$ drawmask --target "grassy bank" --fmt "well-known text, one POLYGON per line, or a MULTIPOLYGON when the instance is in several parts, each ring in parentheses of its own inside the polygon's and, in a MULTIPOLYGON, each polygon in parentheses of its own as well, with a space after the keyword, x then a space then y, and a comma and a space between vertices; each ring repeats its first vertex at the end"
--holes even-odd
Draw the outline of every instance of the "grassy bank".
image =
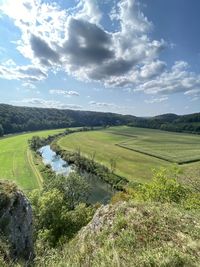
POLYGON ((0 140, 0 179, 4 179, 11 180, 15 181, 17 185, 21 188, 25 190, 29 190, 40 187, 42 178, 35 165, 33 156, 28 146, 28 140, 32 138, 32 136, 36 135, 41 137, 45 137, 62 132, 64 130, 60 129, 58 130, 52 130, 35 132, 24 134, 7 137, 0 140))

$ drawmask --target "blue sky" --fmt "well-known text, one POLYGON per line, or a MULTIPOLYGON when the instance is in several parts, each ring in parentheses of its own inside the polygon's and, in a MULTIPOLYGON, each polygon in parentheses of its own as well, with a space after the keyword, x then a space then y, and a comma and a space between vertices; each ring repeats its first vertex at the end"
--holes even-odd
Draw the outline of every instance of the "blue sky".
POLYGON ((199 14, 200 6, 200 0, 189 1, 185 0, 123 0, 119 1, 103 0, 50 1, 34 0, 0 0, 0 102, 14 105, 102 111, 106 111, 141 116, 148 116, 166 113, 186 114, 200 111, 200 18, 199 14))

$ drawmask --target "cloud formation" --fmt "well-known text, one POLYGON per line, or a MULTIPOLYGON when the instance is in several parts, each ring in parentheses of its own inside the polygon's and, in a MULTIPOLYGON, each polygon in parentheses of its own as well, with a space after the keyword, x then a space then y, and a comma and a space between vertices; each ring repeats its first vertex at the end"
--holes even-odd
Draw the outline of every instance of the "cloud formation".
POLYGON ((50 100, 46 100, 39 98, 28 98, 18 101, 12 101, 13 104, 22 105, 20 106, 26 105, 36 107, 48 108, 65 109, 81 109, 82 107, 82 106, 74 104, 66 104, 62 103, 59 101, 50 100))
POLYGON ((22 66, 10 66, 0 65, 0 78, 11 80, 15 79, 16 80, 25 80, 28 82, 34 82, 43 80, 47 78, 47 74, 45 70, 38 67, 32 65, 22 66))
POLYGON ((152 25, 139 9, 137 1, 131 0, 122 0, 117 3, 113 2, 113 9, 117 13, 112 12, 112 20, 119 24, 119 30, 114 32, 109 32, 104 29, 101 23, 102 14, 100 10, 97 2, 80 0, 71 14, 69 10, 61 10, 60 6, 56 3, 48 4, 38 0, 18 0, 18 12, 14 11, 15 5, 12 0, 7 0, 5 5, 1 6, 1 11, 12 19, 17 27, 22 31, 21 40, 19 40, 17 48, 23 55, 31 60, 33 64, 37 63, 50 68, 61 68, 80 79, 96 80, 108 84, 113 82, 113 77, 119 77, 124 78, 124 76, 136 71, 139 65, 145 64, 157 57, 159 52, 164 46, 164 41, 150 40, 147 35, 152 25))
POLYGON ((31 34, 30 38, 30 42, 31 48, 34 54, 34 56, 38 58, 42 64, 47 65, 47 66, 51 63, 58 63, 59 61, 59 57, 58 53, 51 48, 43 39, 39 37, 34 35, 35 34, 31 34))
POLYGON ((145 103, 152 104, 156 103, 160 103, 168 100, 168 97, 166 96, 161 96, 163 97, 148 99, 150 100, 145 100, 145 103))
POLYGON ((142 91, 146 93, 147 94, 165 94, 183 93, 186 95, 197 95, 199 91, 200 85, 200 75, 198 75, 194 73, 189 71, 189 66, 186 62, 182 61, 177 61, 172 67, 170 71, 165 71, 162 73, 157 77, 156 78, 141 84, 134 90, 137 91, 142 91))
POLYGON ((89 104, 90 106, 102 108, 103 107, 114 107, 114 108, 118 106, 112 103, 101 102, 91 101, 90 101, 89 104))
MULTIPOLYGON (((128 88, 148 94, 162 94, 164 97, 156 98, 158 102, 169 94, 180 93, 184 93, 186 96, 195 98, 199 97, 200 79, 200 75, 190 71, 187 62, 181 61, 175 62, 171 68, 163 61, 159 59, 161 51, 167 47, 167 43, 163 40, 155 40, 150 37, 150 33, 153 29, 153 25, 144 14, 141 10, 138 0, 129 0, 113 1, 113 6, 108 18, 112 22, 118 26, 113 30, 105 29, 102 22, 103 14, 97 1, 89 0, 76 0, 74 7, 64 10, 57 3, 53 2, 46 3, 41 0, 20 0, 16 1, 8 0, 4 0, 0 8, 1 13, 8 16, 14 23, 21 33, 21 37, 17 43, 17 50, 32 63, 27 66, 17 67, 13 65, 0 65, 0 77, 7 79, 20 79, 29 81, 40 81, 47 78, 49 71, 57 72, 60 70, 65 71, 68 75, 72 75, 80 80, 95 81, 102 83, 106 86, 128 88)), ((70 91, 63 93, 62 90, 53 90, 49 93, 64 95, 79 95, 70 91)), ((96 102, 96 106, 101 106, 100 103, 96 102)))
POLYGON ((70 96, 80 96, 80 94, 76 91, 69 91, 61 89, 53 89, 49 90, 50 95, 51 94, 62 95, 69 97, 70 96))

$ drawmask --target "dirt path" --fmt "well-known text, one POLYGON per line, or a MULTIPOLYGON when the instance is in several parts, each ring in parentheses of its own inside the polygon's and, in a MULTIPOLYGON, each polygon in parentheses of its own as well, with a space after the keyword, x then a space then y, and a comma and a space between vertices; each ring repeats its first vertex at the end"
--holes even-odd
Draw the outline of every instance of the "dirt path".
POLYGON ((31 149, 27 149, 27 156, 28 162, 37 180, 39 187, 42 187, 43 179, 41 174, 35 165, 33 160, 33 156, 30 150, 31 149))

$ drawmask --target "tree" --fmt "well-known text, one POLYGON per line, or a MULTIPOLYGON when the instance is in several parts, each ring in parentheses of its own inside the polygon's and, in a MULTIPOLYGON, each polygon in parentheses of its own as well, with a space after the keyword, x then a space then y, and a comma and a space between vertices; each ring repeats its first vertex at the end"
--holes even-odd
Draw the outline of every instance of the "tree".
POLYGON ((4 132, 2 125, 0 123, 0 136, 3 136, 4 132))
POLYGON ((38 136, 33 136, 31 140, 28 141, 29 143, 30 148, 35 151, 40 148, 43 144, 43 140, 45 139, 42 139, 38 136))
POLYGON ((110 168, 112 173, 114 173, 116 169, 116 160, 112 158, 111 160, 110 158, 110 168))
POLYGON ((95 210, 92 206, 87 207, 86 204, 80 203, 85 195, 85 186, 80 176, 74 174, 71 175, 69 180, 65 177, 59 176, 59 182, 49 186, 48 191, 46 187, 46 191, 34 190, 30 193, 29 198, 31 202, 33 210, 34 218, 34 224, 36 232, 36 239, 42 241, 42 243, 46 242, 52 247, 56 246, 58 242, 71 239, 79 230, 91 220, 95 210), (72 194, 68 194, 70 189, 72 194), (72 206, 70 208, 69 202, 72 206), (71 186, 74 186, 73 190, 71 186))
POLYGON ((44 190, 45 192, 49 191, 53 189, 57 189, 58 190, 63 194, 65 202, 69 209, 74 209, 78 204, 82 203, 86 203, 90 193, 90 186, 84 178, 76 173, 77 172, 72 172, 67 176, 57 175, 56 177, 53 175, 44 182, 44 190))
POLYGON ((83 177, 79 176, 77 173, 73 172, 67 177, 64 185, 63 191, 65 198, 69 205, 70 209, 74 209, 78 204, 86 202, 89 196, 90 191, 90 187, 83 177))

